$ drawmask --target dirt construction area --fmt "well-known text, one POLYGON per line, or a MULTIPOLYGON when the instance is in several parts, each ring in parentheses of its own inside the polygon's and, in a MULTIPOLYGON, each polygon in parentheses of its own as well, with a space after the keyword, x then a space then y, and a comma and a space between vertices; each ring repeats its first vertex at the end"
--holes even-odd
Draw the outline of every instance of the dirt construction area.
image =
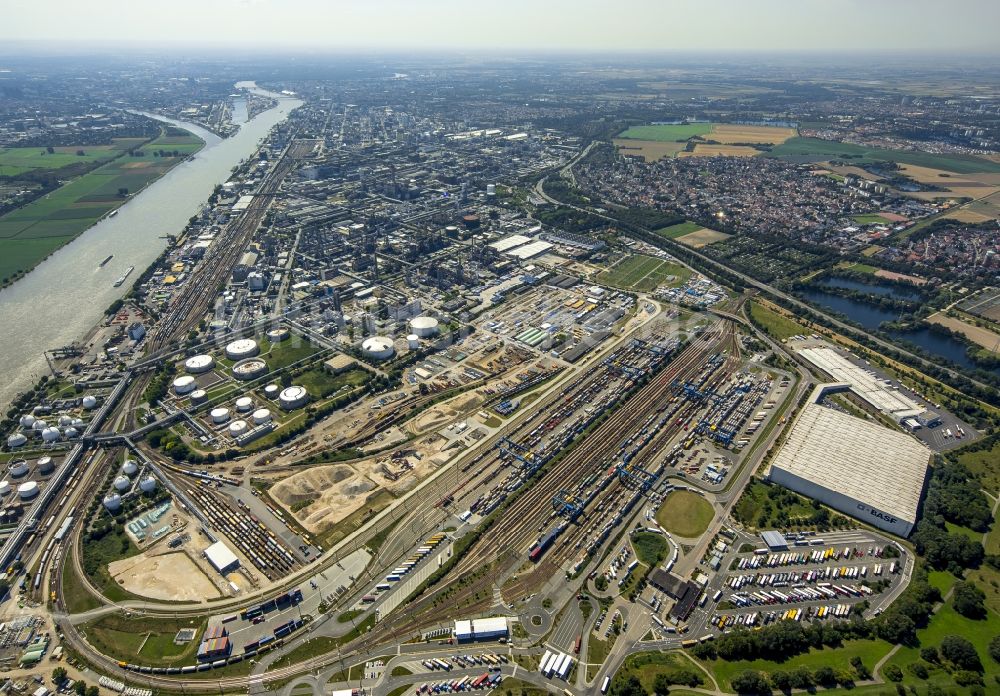
POLYGON ((990 351, 995 351, 1000 343, 1000 335, 988 329, 969 324, 956 318, 938 313, 929 317, 927 321, 941 325, 960 333, 973 342, 990 351))
POLYGON ((416 434, 439 428, 448 424, 465 413, 477 409, 486 399, 476 390, 455 397, 432 407, 417 417, 406 423, 405 428, 408 432, 416 434))
POLYGON ((121 587, 134 594, 154 599, 174 601, 198 601, 217 598, 222 596, 215 584, 185 552, 179 551, 158 555, 143 553, 133 557, 114 562, 109 565, 109 573, 121 587))

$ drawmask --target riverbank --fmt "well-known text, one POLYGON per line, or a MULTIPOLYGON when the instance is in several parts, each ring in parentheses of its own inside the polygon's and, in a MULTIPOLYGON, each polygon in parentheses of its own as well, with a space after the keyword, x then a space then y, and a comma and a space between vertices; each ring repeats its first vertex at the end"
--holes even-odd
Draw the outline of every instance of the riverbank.
POLYGON ((100 166, 75 178, 46 195, 0 217, 0 287, 4 288, 14 283, 59 249, 77 238, 106 216, 115 215, 118 209, 178 165, 201 150, 206 144, 205 140, 186 130, 182 133, 172 126, 163 126, 158 137, 120 151, 118 155, 100 166))
POLYGON ((136 267, 132 279, 157 259, 170 242, 205 205, 215 187, 229 179, 234 168, 253 154, 273 127, 285 121, 301 100, 274 94, 278 105, 244 124, 238 134, 223 140, 193 124, 160 117, 156 119, 198 135, 207 145, 123 205, 116 216, 103 218, 76 238, 76 242, 61 247, 14 284, 0 292, 0 321, 5 327, 6 339, 0 351, 0 371, 6 378, 0 386, 0 408, 7 409, 16 394, 31 387, 47 370, 44 351, 77 342, 104 321, 104 310, 130 292, 131 282, 115 288, 114 283, 130 265, 136 267), (113 254, 113 259, 102 267, 100 262, 113 254))

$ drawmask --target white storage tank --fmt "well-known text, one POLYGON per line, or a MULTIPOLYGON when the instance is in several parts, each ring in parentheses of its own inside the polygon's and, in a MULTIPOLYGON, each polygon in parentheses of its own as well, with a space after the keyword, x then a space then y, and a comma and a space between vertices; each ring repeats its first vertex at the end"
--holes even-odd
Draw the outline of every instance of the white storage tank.
POLYGON ((420 342, 419 341, 419 337, 415 334, 411 334, 407 336, 407 345, 410 350, 415 350, 419 349, 420 342))
POLYGON ((265 408, 261 408, 256 410, 252 415, 253 422, 257 425, 265 423, 271 420, 271 414, 270 410, 265 408))
POLYGON ((49 474, 55 469, 55 464, 51 456, 43 456, 36 462, 37 472, 41 475, 49 474))
POLYGON ((308 392, 304 387, 296 385, 292 385, 281 391, 279 395, 279 404, 283 410, 290 410, 301 407, 308 401, 308 392))
POLYGON ((28 474, 29 468, 27 461, 23 459, 18 459, 11 462, 9 470, 10 476, 14 478, 20 478, 28 474))
POLYGON ((135 461, 130 459, 126 459, 123 463, 121 470, 123 474, 130 477, 135 476, 138 471, 138 466, 135 461))
POLYGON ((369 358, 375 360, 386 360, 391 358, 394 354, 394 348, 392 340, 386 337, 380 336, 375 336, 367 339, 362 343, 362 349, 364 354, 369 358))
POLYGON ((253 406, 253 401, 249 396, 245 396, 237 399, 235 403, 236 410, 239 412, 246 412, 252 410, 253 406))
POLYGON ((426 316, 419 316, 410 320, 409 324, 411 332, 422 338, 430 337, 436 335, 439 329, 439 324, 436 318, 426 316))
POLYGON ((179 395, 187 394, 195 390, 196 386, 195 377, 188 375, 182 375, 174 380, 172 385, 175 393, 179 395))
POLYGON ((47 427, 42 431, 42 435, 43 441, 50 443, 58 441, 62 436, 62 435, 58 428, 52 427, 47 427))
POLYGON ((39 492, 39 487, 37 482, 33 481, 29 481, 18 486, 17 491, 19 497, 23 500, 30 500, 37 496, 39 492))
POLYGON ((234 420, 229 426, 229 432, 230 436, 235 438, 244 434, 248 429, 248 423, 244 420, 234 420))
POLYGON ((232 369, 233 376, 237 379, 243 381, 248 381, 256 379, 267 373, 267 366, 263 359, 257 358, 249 358, 240 361, 235 364, 232 369))
POLYGON ((144 493, 151 493, 156 490, 157 482, 155 478, 151 476, 146 476, 141 479, 139 483, 140 490, 144 493))
POLYGON ((66 415, 64 415, 59 417, 58 422, 58 426, 62 428, 68 427, 72 425, 72 418, 66 415))
POLYGON ((226 356, 231 360, 240 360, 255 356, 259 353, 259 347, 256 341, 252 339, 246 338, 236 340, 228 344, 225 349, 226 356))
POLYGON ((290 333, 288 329, 282 328, 277 328, 267 332, 266 336, 271 343, 275 343, 283 341, 290 337, 290 333))
POLYGON ((275 399, 279 395, 280 389, 278 385, 274 384, 269 384, 264 388, 264 392, 265 396, 269 399, 275 399))
POLYGON ((113 513, 118 511, 121 506, 121 496, 115 493, 105 496, 103 503, 107 510, 113 513))
POLYGON ((7 442, 8 447, 12 449, 23 446, 27 442, 27 438, 24 434, 20 433, 16 433, 8 437, 7 442))
POLYGON ((119 491, 125 491, 129 489, 131 485, 130 479, 127 476, 121 475, 114 479, 113 486, 119 491))
POLYGON ((2 480, 0 483, 0 496, 5 496, 9 495, 12 490, 10 483, 6 480, 2 480))
POLYGON ((205 402, 207 399, 207 392, 203 389, 198 389, 190 393, 190 399, 192 405, 198 405, 205 402))
POLYGON ((21 427, 26 428, 30 428, 35 424, 36 418, 30 414, 22 415, 19 421, 21 427))
POLYGON ((83 397, 82 404, 83 408, 87 410, 93 410, 97 405, 97 398, 91 395, 83 397))
POLYGON ((224 407, 218 407, 209 412, 214 423, 218 424, 223 423, 229 419, 229 409, 224 407))
POLYGON ((47 421, 42 420, 35 420, 31 428, 36 431, 42 431, 48 427, 47 421))
POLYGON ((72 427, 76 428, 80 428, 84 426, 84 422, 83 420, 78 418, 74 418, 71 423, 72 427))
POLYGON ((65 437, 68 439, 75 439, 80 435, 79 430, 75 427, 68 427, 64 432, 65 437))
POLYGON ((210 371, 215 366, 215 360, 211 355, 205 354, 200 354, 187 359, 184 364, 186 371, 192 374, 198 374, 210 371))

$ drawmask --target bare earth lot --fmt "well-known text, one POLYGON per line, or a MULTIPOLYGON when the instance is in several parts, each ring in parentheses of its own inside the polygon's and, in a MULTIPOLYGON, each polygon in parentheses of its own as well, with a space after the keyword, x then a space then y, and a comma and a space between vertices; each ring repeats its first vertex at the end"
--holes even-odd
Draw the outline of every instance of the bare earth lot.
POLYGON ((1000 343, 1000 335, 985 328, 966 323, 956 318, 940 314, 936 314, 929 317, 928 321, 944 326, 954 331, 960 332, 973 342, 993 352, 1000 343))

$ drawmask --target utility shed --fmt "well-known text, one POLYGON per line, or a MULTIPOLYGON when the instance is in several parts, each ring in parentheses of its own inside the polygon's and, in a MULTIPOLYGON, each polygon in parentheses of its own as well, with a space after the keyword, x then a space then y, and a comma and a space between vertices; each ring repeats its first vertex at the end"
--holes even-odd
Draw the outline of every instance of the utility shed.
POLYGON ((771 480, 881 529, 906 538, 916 522, 931 453, 926 447, 908 435, 815 403, 824 392, 825 385, 819 385, 814 392, 812 402, 807 404, 798 415, 786 440, 770 467, 769 476, 771 480))
POLYGON ((204 554, 209 563, 221 574, 225 574, 239 567, 240 561, 228 546, 223 541, 218 541, 205 549, 204 554))

